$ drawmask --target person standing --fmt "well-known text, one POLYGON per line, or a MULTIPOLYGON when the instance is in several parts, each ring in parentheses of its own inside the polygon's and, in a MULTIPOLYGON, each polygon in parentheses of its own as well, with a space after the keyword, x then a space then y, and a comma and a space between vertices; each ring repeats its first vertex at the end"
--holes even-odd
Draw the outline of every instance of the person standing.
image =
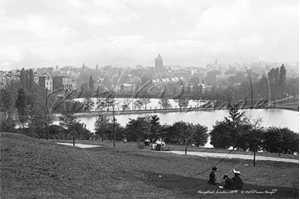
POLYGON ((243 185, 243 181, 240 177, 240 171, 238 171, 234 170, 234 175, 235 175, 232 179, 234 183, 235 188, 241 190, 244 184, 243 185))
POLYGON ((215 172, 218 170, 217 167, 213 167, 212 170, 212 171, 209 176, 209 179, 208 184, 212 185, 216 185, 216 181, 215 172))

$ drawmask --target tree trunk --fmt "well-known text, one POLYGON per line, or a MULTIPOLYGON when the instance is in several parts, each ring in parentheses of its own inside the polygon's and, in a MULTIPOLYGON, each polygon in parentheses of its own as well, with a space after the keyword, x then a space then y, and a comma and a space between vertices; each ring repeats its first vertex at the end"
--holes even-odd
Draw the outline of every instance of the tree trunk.
POLYGON ((188 143, 187 141, 185 144, 185 155, 187 155, 187 151, 188 143))
POLYGON ((72 132, 73 138, 73 146, 75 146, 75 135, 74 131, 72 132))

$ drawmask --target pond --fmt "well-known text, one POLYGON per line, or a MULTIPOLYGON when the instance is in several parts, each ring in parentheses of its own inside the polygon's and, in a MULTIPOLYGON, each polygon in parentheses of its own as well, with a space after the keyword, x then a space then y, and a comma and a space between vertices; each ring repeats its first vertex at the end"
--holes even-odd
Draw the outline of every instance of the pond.
MULTIPOLYGON (((295 132, 299 133, 299 112, 287 110, 277 109, 249 109, 245 111, 245 115, 253 119, 262 118, 261 126, 264 127, 273 127, 271 126, 280 127, 286 127, 295 132)), ((228 110, 215 110, 213 111, 200 111, 180 112, 160 113, 156 113, 160 120, 160 124, 173 124, 174 122, 181 121, 193 123, 195 124, 198 123, 207 127, 209 131, 212 130, 213 126, 217 121, 221 121, 229 115, 228 110)), ((129 118, 135 119, 140 116, 153 115, 155 114, 129 114, 125 115, 116 115, 117 122, 124 126, 129 122, 129 118)), ((80 117, 81 122, 86 123, 86 128, 92 132, 94 131, 94 124, 96 120, 95 116, 91 117, 80 117)), ((209 140, 205 147, 211 147, 209 140)), ((108 116, 109 119, 113 116, 108 116)))

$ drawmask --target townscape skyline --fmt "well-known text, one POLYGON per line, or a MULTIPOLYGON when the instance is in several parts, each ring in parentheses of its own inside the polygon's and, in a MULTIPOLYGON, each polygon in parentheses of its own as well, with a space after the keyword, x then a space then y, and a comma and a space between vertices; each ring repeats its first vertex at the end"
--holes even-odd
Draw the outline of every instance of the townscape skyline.
POLYGON ((0 1, 0 35, 0 70, 10 70, 18 68, 39 68, 43 67, 68 66, 80 67, 85 62, 89 67, 111 65, 118 65, 122 67, 141 65, 146 66, 153 66, 155 57, 161 53, 166 65, 195 66, 193 67, 205 66, 212 63, 217 59, 223 64, 262 62, 299 62, 299 2, 295 0, 284 1, 276 0, 251 1, 247 0, 207 1, 182 0, 172 1, 165 0, 161 1, 155 0, 150 1, 116 0, 108 1, 98 0, 87 2, 80 0, 51 1, 41 0, 29 0, 25 2, 15 0, 13 1, 0 1))

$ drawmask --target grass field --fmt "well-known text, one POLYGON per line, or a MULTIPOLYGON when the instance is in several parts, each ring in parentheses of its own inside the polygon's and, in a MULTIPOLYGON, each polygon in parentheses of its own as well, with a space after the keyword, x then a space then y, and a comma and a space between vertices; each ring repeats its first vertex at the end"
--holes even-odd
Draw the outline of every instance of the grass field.
MULTIPOLYGON (((249 152, 241 150, 227 150, 211 148, 196 147, 192 147, 192 145, 188 146, 188 152, 190 151, 201 152, 220 153, 241 154, 251 156, 253 156, 253 152, 249 152)), ((257 152, 256 155, 259 156, 273 157, 280 158, 295 159, 299 159, 299 155, 286 154, 272 153, 261 152, 257 152)), ((107 140, 107 141, 102 142, 99 140, 76 140, 76 143, 86 144, 93 145, 98 145, 110 147, 112 146, 112 142, 107 140)), ((126 143, 125 145, 121 142, 117 142, 116 147, 121 148, 126 145, 126 149, 131 148, 135 150, 136 148, 137 143, 126 143)), ((167 147, 169 147, 173 150, 178 151, 184 151, 184 145, 167 144, 167 147)), ((50 140, 53 142, 72 143, 72 140, 50 140)), ((146 148, 150 150, 150 146, 146 148)))
POLYGON ((132 143, 117 143, 115 148, 111 148, 111 143, 104 142, 97 148, 83 149, 74 147, 59 145, 50 141, 39 140, 18 134, 1 133, 1 199, 8 198, 299 198, 299 164, 265 161, 258 161, 256 167, 251 166, 253 161, 206 158, 191 156, 181 156, 143 149, 132 143), (224 174, 233 175, 231 171, 234 168, 241 171, 244 182, 244 195, 241 191, 229 193, 215 186, 207 184, 210 168, 216 164, 220 171, 216 173, 219 183, 224 174))

